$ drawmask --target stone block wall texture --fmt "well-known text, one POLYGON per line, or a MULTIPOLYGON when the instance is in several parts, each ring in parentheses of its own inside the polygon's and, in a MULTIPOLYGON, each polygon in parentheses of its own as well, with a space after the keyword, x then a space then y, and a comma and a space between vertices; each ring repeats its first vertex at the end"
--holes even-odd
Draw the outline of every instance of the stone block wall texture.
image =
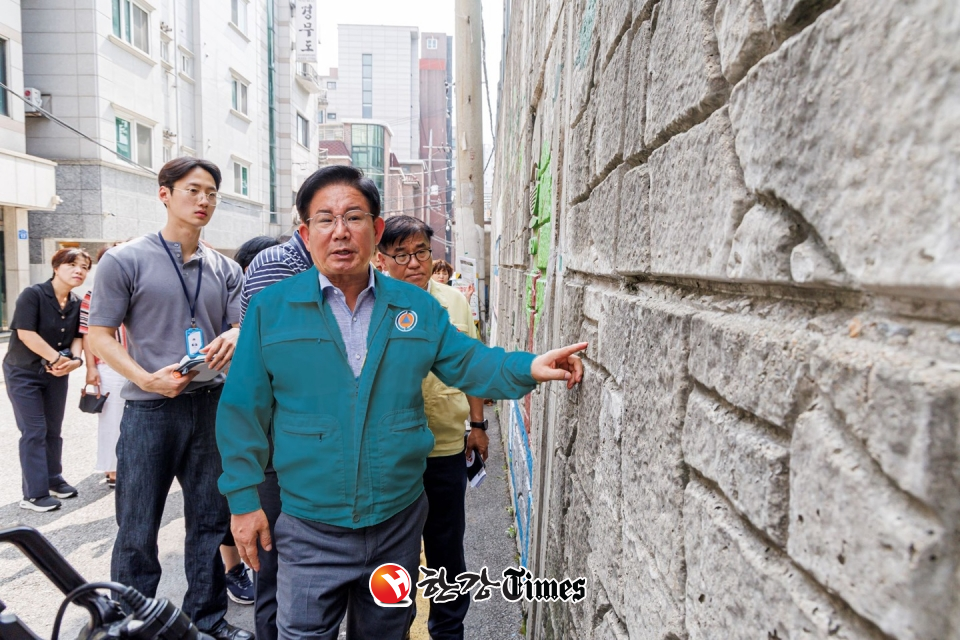
POLYGON ((827 638, 922 640, 960 640, 960 4, 952 0, 515 0, 511 4, 498 127, 494 208, 497 274, 495 342, 505 347, 535 350, 586 339, 586 380, 575 390, 544 386, 525 404, 537 485, 530 565, 539 576, 586 578, 587 597, 577 604, 553 602, 529 606, 529 637, 650 640, 827 638))

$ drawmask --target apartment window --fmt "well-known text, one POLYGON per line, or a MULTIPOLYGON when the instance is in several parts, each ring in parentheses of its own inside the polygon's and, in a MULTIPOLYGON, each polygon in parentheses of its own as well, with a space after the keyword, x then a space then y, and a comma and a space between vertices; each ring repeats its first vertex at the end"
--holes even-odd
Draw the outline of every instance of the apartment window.
POLYGON ((327 120, 330 121, 336 121, 337 119, 337 114, 335 113, 331 112, 327 114, 327 120))
MULTIPOLYGON (((7 84, 7 40, 3 39, 0 39, 0 82, 7 84)), ((0 115, 9 116, 7 94, 6 90, 0 90, 0 115)))
POLYGON ((232 80, 232 105, 233 109, 244 114, 248 114, 248 84, 235 77, 232 80))
POLYGON ((362 118, 372 118, 372 54, 362 54, 362 80, 363 84, 362 93, 362 118))
POLYGON ((317 116, 317 123, 319 124, 323 124, 324 122, 324 112, 322 111, 318 111, 317 116))
POLYGON ((430 37, 425 40, 426 45, 426 49, 431 50, 436 50, 438 47, 438 38, 430 37))
POLYGON ((334 81, 328 81, 326 84, 327 89, 330 90, 336 90, 338 84, 334 81))
POLYGON ((367 125, 353 124, 350 129, 350 142, 349 146, 351 150, 352 164, 369 175, 382 193, 384 185, 383 177, 384 165, 384 127, 377 125, 367 125))
POLYGON ((240 163, 235 161, 234 164, 234 192, 244 196, 249 196, 249 167, 240 163))
POLYGON ((112 0, 113 12, 113 32, 116 37, 121 39, 143 51, 149 54, 149 25, 148 12, 131 0, 112 0))
POLYGON ((297 139, 298 143, 307 148, 309 148, 309 120, 299 113, 297 113, 297 139))
POLYGON ((115 120, 116 128, 116 150, 117 154, 145 167, 152 168, 152 127, 134 120, 117 116, 115 120))
POLYGON ((163 148, 163 161, 165 165, 168 162, 173 159, 173 146, 168 143, 164 143, 163 148))
POLYGON ((247 0, 231 0, 231 20, 234 25, 238 27, 240 31, 246 33, 247 29, 247 0))
POLYGON ((194 58, 192 54, 186 51, 181 50, 180 55, 180 71, 189 78, 194 78, 194 58))
POLYGON ((161 60, 169 65, 172 65, 171 54, 171 41, 161 38, 160 47, 160 54, 161 60))

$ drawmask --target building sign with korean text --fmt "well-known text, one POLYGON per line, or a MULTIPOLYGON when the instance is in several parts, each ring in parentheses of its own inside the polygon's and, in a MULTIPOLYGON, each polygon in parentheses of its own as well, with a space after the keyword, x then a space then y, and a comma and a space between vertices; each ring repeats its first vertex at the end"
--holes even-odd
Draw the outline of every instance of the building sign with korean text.
POLYGON ((317 0, 296 0, 295 16, 296 38, 296 61, 301 62, 317 62, 318 29, 317 20, 317 0))

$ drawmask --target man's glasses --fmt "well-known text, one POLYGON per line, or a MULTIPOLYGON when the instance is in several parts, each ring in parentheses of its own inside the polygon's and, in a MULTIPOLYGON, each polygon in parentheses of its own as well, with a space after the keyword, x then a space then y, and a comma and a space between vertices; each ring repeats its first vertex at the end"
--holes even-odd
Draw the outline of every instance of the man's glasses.
POLYGON ((346 227, 352 230, 360 230, 364 228, 367 216, 374 217, 373 213, 361 212, 349 212, 347 213, 334 216, 329 214, 321 213, 316 214, 308 221, 308 225, 312 225, 319 230, 324 232, 333 231, 338 219, 340 219, 346 227))
POLYGON ((173 187, 172 190, 185 192, 190 195, 197 203, 205 197, 210 204, 215 205, 222 200, 222 196, 217 191, 207 192, 194 188, 181 189, 173 187))
POLYGON ((428 260, 432 254, 432 249, 423 249, 411 254, 407 253, 403 253, 395 255, 385 254, 394 260, 399 265, 404 265, 408 264, 412 256, 415 256, 418 262, 422 263, 428 260))

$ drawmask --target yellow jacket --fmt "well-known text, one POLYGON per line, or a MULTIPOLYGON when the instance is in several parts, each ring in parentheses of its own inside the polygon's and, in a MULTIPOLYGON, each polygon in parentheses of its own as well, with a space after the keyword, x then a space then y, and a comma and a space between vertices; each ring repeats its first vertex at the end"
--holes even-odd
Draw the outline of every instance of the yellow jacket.
MULTIPOLYGON (((435 446, 429 457, 447 456, 462 452, 464 448, 465 421, 469 418, 469 407, 465 394, 457 389, 444 385, 433 373, 429 373, 422 383, 422 391, 429 430, 434 434, 435 446)), ((478 335, 469 305, 462 293, 452 287, 431 280, 428 285, 428 292, 447 310, 452 324, 461 332, 477 340, 478 335)))

